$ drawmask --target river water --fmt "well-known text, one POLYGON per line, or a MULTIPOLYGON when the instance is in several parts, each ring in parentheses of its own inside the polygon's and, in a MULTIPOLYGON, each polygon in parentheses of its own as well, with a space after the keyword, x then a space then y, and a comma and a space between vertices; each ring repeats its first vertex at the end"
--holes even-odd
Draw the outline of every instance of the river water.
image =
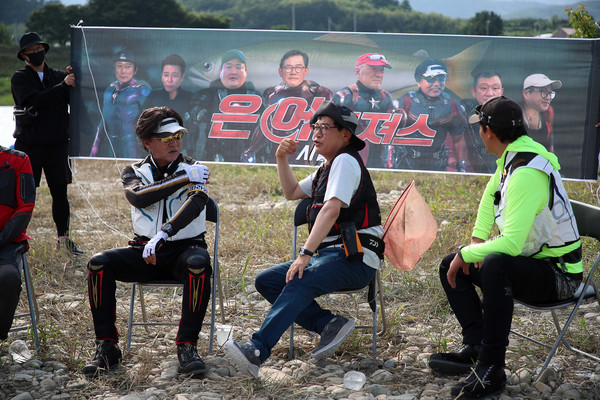
POLYGON ((12 135, 14 131, 15 123, 13 119, 12 111, 13 107, 11 106, 0 106, 0 145, 7 147, 9 147, 14 143, 14 139, 12 135))

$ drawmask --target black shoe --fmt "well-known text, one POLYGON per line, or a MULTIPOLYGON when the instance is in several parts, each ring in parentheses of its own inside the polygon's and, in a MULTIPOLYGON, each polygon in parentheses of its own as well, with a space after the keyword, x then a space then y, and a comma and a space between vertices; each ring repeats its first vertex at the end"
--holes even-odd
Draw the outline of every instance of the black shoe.
POLYGON ((101 373, 117 368, 122 359, 122 353, 116 342, 108 340, 97 340, 96 343, 97 346, 95 355, 89 363, 82 368, 82 373, 88 377, 93 377, 101 373))
POLYGON ((321 338, 319 344, 311 353, 314 358, 319 359, 324 359, 332 355, 350 335, 356 323, 354 320, 350 320, 342 316, 335 316, 331 321, 326 324, 321 333, 321 338))
POLYGON ((475 399, 498 394, 504 391, 506 384, 506 376, 503 368, 495 365, 485 366, 477 363, 475 367, 465 380, 451 388, 451 394, 453 398, 466 399, 475 399))
POLYGON ((84 251, 78 248, 76 244, 73 240, 68 237, 66 239, 62 241, 58 238, 56 248, 59 249, 63 248, 70 252, 71 254, 75 255, 79 255, 84 254, 84 251))
POLYGON ((177 344, 177 351, 179 363, 179 372, 184 374, 199 375, 203 375, 206 373, 207 369, 205 364, 198 354, 196 345, 189 343, 177 344))
POLYGON ((429 362, 429 367, 436 372, 447 375, 459 375, 470 371, 475 366, 479 353, 480 345, 472 345, 464 344, 458 351, 446 353, 436 353, 431 355, 429 362))
POLYGON ((222 346, 226 356, 229 360, 236 368, 240 372, 244 374, 249 374, 258 380, 258 372, 261 364, 260 355, 260 351, 251 341, 240 345, 233 340, 229 340, 222 346))

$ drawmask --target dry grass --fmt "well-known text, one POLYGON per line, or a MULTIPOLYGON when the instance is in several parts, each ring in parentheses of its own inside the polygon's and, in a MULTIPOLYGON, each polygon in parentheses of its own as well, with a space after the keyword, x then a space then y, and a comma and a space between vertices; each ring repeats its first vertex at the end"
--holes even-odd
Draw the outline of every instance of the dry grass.
MULTIPOLYGON (((91 255, 108 248, 126 245, 131 229, 129 206, 124 198, 118 172, 127 163, 95 160, 77 160, 75 166, 77 183, 70 186, 72 238, 87 252, 84 256, 75 258, 55 249, 56 234, 51 216, 49 191, 44 184, 38 189, 36 209, 28 231, 32 238, 29 256, 36 292, 40 301, 43 358, 62 361, 75 371, 93 355, 93 328, 87 300, 86 263, 91 255), (88 199, 98 215, 93 212, 88 199)), ((389 329, 379 342, 378 356, 383 359, 401 359, 403 350, 414 345, 434 350, 443 349, 459 338, 458 325, 451 313, 437 277, 437 267, 442 256, 468 242, 479 199, 488 177, 390 172, 372 173, 385 217, 401 191, 413 178, 440 225, 438 238, 412 271, 404 272, 387 267, 383 272, 389 329)), ((211 182, 209 190, 221 208, 220 263, 228 323, 244 327, 258 326, 262 310, 254 308, 260 298, 249 293, 239 296, 250 288, 255 274, 261 268, 290 258, 290 232, 293 204, 283 200, 274 167, 259 167, 211 165, 211 182)), ((133 350, 131 373, 90 382, 86 391, 93 393, 109 386, 114 390, 128 388, 143 390, 152 371, 168 356, 173 356, 173 348, 147 346, 133 350)), ((516 340, 508 358, 533 368, 543 360, 544 350, 516 340)), ((572 330, 571 340, 589 351, 600 353, 597 342, 600 328, 577 322, 572 330)), ((225 386, 239 397, 251 398, 257 391, 268 398, 273 388, 252 383, 226 382, 225 386)), ((597 184, 566 182, 567 189, 573 199, 598 204, 595 194, 597 184)), ((529 312, 518 309, 517 319, 536 320, 536 324, 515 322, 521 328, 548 337, 554 328, 529 312)), ((121 283, 118 287, 118 329, 125 333, 130 286, 121 283)), ((332 300, 328 304, 368 314, 361 300, 344 297, 332 300)), ((345 348, 354 358, 371 344, 367 336, 357 335, 345 348)), ((598 254, 598 244, 590 244, 585 251, 587 262, 598 254)), ((274 357, 285 358, 286 342, 274 349, 274 357)), ((140 335, 137 340, 156 340, 170 330, 166 328, 155 337, 140 335)), ((399 377, 398 385, 410 386, 412 377, 399 377)), ((299 176, 307 175, 308 169, 299 168, 294 172, 299 176)), ((176 301, 173 314, 178 313, 176 301)))

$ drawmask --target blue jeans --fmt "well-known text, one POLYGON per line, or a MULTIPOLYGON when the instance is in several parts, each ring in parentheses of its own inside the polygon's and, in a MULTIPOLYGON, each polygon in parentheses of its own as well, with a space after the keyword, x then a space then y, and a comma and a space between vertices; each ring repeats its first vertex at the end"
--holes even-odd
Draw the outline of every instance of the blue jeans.
POLYGON ((361 261, 347 261, 343 249, 337 248, 327 248, 319 251, 317 255, 312 257, 309 264, 304 270, 302 280, 296 275, 292 281, 286 284, 285 280, 287 272, 292 261, 281 264, 260 272, 256 277, 255 287, 264 298, 273 305, 267 314, 260 329, 252 335, 252 342, 260 351, 261 361, 265 361, 270 355, 272 347, 276 344, 282 335, 294 322, 308 330, 321 333, 325 325, 334 317, 331 312, 320 307, 314 299, 325 294, 344 289, 359 289, 367 286, 377 271, 361 261))

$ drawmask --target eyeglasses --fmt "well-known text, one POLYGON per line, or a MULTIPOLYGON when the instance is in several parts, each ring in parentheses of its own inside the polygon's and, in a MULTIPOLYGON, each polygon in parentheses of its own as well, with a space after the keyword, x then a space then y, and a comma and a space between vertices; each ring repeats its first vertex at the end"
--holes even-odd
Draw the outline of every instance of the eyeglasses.
POLYGON ((530 88, 527 90, 531 93, 532 92, 539 92, 542 98, 547 99, 549 96, 551 100, 552 99, 554 98, 556 93, 553 91, 548 91, 544 89, 538 88, 530 88))
POLYGON ((292 70, 297 73, 302 73, 306 68, 307 67, 298 65, 294 66, 290 65, 286 65, 281 69, 286 73, 291 73, 292 71, 292 70))
POLYGON ((182 131, 178 131, 180 132, 176 132, 166 137, 162 138, 156 138, 156 139, 161 141, 161 143, 166 144, 173 142, 173 140, 181 140, 184 135, 184 132, 182 131))
POLYGON ((32 46, 23 51, 24 54, 33 54, 38 52, 45 51, 45 47, 41 45, 37 45, 39 46, 32 46))
POLYGON ((435 82, 436 81, 443 83, 446 81, 447 76, 445 75, 436 75, 438 76, 428 77, 424 77, 425 80, 430 84, 435 82))
POLYGON ((325 135, 330 129, 334 128, 334 127, 324 124, 321 125, 313 124, 312 123, 311 128, 314 133, 314 134, 321 135, 325 135))

